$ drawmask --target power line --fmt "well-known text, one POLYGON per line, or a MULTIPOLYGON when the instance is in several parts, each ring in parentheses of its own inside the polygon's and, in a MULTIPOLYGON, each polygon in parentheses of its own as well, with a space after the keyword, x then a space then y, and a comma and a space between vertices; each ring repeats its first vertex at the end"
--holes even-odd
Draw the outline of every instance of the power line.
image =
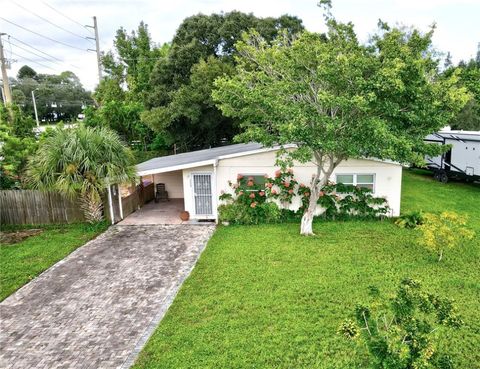
POLYGON ((0 17, 0 19, 1 19, 15 26, 34 34, 56 43, 75 49, 82 51, 86 51, 86 49, 84 49, 65 43, 61 41, 56 40, 49 37, 41 34, 35 31, 33 31, 15 23, 8 20, 2 17, 0 17))
POLYGON ((20 43, 33 49, 54 59, 58 61, 63 62, 63 60, 49 54, 45 53, 45 52, 34 47, 14 37, 15 36, 8 35, 8 37, 15 40, 20 43))
POLYGON ((76 33, 70 31, 60 26, 41 16, 37 14, 26 8, 14 1, 12 1, 13 3, 22 9, 30 13, 48 23, 61 30, 84 40, 87 40, 91 42, 86 36, 83 36, 76 33))
POLYGON ((82 69, 72 64, 66 63, 62 60, 55 57, 49 54, 37 49, 32 46, 17 39, 9 35, 9 39, 8 40, 9 44, 19 48, 27 52, 43 59, 52 63, 55 63, 59 65, 64 65, 62 64, 68 65, 76 69, 80 70, 82 69), (14 39, 31 48, 48 56, 50 58, 47 58, 41 55, 27 49, 10 41, 10 38, 14 39))
POLYGON ((64 17, 74 23, 78 25, 84 29, 86 29, 91 33, 93 33, 89 29, 80 23, 71 18, 58 10, 50 5, 44 1, 42 1, 43 4, 51 9, 60 15, 64 17))
POLYGON ((28 61, 39 65, 46 68, 50 69, 54 71, 57 71, 51 67, 28 58, 24 56, 14 52, 11 53, 11 54, 21 58, 28 61))

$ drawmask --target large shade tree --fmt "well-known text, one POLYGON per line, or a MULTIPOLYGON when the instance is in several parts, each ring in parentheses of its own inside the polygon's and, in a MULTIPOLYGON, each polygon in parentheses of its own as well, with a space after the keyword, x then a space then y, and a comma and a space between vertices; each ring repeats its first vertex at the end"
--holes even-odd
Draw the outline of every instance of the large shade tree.
POLYGON ((310 201, 301 221, 301 234, 313 235, 312 223, 320 192, 337 166, 348 158, 372 157, 408 163, 421 163, 425 153, 436 154, 439 147, 423 143, 424 136, 443 127, 462 106, 467 98, 465 90, 456 86, 457 75, 453 74, 447 78, 437 78, 438 63, 431 51, 431 39, 433 31, 423 34, 416 30, 404 30, 381 23, 379 32, 367 46, 358 41, 352 24, 341 24, 331 18, 327 21, 328 29, 327 37, 306 31, 294 39, 285 35, 268 44, 257 32, 252 32, 236 45, 238 52, 236 72, 232 76, 217 79, 214 97, 224 114, 241 120, 244 131, 238 138, 243 141, 257 141, 266 145, 295 143, 299 148, 285 153, 284 159, 315 163, 317 169, 312 178, 310 201))
POLYGON ((80 196, 80 205, 88 222, 96 222, 102 220, 102 197, 108 185, 114 183, 124 183, 134 179, 133 156, 130 150, 125 146, 116 133, 105 127, 96 128, 80 126, 81 127, 68 129, 57 128, 43 139, 39 148, 28 164, 28 171, 29 183, 35 188, 46 190, 55 190, 73 198, 80 196))

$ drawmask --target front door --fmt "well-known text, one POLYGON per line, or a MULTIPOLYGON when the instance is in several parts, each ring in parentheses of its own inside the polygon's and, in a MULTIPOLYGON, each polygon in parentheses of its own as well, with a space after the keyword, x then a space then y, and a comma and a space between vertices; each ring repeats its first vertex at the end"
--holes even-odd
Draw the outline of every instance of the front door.
POLYGON ((194 195, 195 215, 213 216, 212 195, 212 187, 211 174, 193 174, 193 185, 194 195))

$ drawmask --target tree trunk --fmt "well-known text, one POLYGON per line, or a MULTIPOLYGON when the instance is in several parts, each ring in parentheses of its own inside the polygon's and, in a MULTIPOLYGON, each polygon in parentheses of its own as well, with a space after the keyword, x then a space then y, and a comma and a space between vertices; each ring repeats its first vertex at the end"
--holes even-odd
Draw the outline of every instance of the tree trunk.
POLYGON ((302 235, 309 236, 314 235, 313 230, 313 221, 317 203, 319 196, 319 191, 312 191, 310 195, 309 205, 307 209, 304 213, 301 220, 301 225, 300 234, 302 235))
POLYGON ((85 193, 80 195, 80 208, 83 210, 86 221, 90 223, 95 223, 99 222, 103 220, 103 204, 99 195, 92 193, 85 193))
POLYGON ((323 167, 324 159, 322 153, 313 153, 317 164, 317 172, 313 178, 310 186, 311 192, 308 207, 302 216, 300 233, 301 235, 310 236, 314 235, 313 228, 313 221, 318 200, 320 196, 320 192, 323 186, 327 183, 330 176, 341 161, 343 159, 335 159, 331 154, 327 157, 329 161, 329 165, 326 171, 323 167), (324 176, 321 178, 322 171, 324 176))

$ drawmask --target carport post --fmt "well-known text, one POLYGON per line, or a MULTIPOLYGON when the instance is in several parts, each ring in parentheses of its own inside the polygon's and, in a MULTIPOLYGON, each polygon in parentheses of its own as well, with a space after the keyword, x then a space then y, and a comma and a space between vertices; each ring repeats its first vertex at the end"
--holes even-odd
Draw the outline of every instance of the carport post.
POLYGON ((109 210, 111 219, 111 223, 114 224, 115 220, 114 219, 113 209, 112 202, 111 187, 110 183, 107 187, 108 189, 108 196, 109 210))
POLYGON ((123 217, 123 212, 122 200, 121 196, 120 187, 117 183, 118 199, 120 215, 120 216, 123 221, 124 215, 123 217))

